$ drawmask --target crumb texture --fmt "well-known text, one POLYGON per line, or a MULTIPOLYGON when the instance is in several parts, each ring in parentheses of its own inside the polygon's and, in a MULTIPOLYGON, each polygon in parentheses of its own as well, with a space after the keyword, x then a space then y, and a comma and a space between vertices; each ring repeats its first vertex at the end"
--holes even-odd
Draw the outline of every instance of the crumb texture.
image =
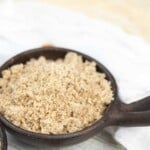
POLYGON ((17 126, 30 131, 38 133, 51 134, 63 134, 75 132, 89 126, 102 117, 103 113, 107 106, 113 99, 113 94, 110 82, 105 79, 105 74, 96 71, 96 66, 95 62, 91 62, 87 61, 83 62, 82 57, 74 53, 67 53, 64 59, 59 59, 55 61, 49 60, 42 56, 37 59, 33 59, 29 60, 26 64, 21 64, 15 65, 8 69, 3 71, 0 80, 0 113, 5 116, 8 120, 17 126))

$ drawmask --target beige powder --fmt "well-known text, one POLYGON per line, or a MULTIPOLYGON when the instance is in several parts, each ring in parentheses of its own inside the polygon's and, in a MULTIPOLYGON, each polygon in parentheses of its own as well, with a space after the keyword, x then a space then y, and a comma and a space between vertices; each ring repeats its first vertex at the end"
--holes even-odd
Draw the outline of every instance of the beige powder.
POLYGON ((59 59, 55 61, 49 60, 41 56, 39 59, 32 59, 25 64, 19 64, 12 67, 2 72, 2 78, 0 78, 0 110, 1 114, 5 116, 8 120, 17 126, 27 130, 39 133, 51 134, 57 134, 70 133, 78 131, 92 124, 101 118, 104 111, 107 106, 113 99, 113 91, 112 93, 110 82, 105 79, 105 75, 96 71, 96 66, 95 62, 82 62, 82 57, 74 53, 68 53, 64 59, 59 59))

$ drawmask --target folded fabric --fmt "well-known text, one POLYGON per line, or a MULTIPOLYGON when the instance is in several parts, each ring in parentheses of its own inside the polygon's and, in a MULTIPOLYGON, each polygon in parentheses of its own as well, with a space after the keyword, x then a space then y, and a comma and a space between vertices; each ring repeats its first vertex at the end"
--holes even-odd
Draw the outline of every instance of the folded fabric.
MULTIPOLYGON (((150 58, 149 60, 150 52, 150 45, 146 43, 139 37, 128 34, 118 27, 107 23, 106 22, 94 20, 80 14, 67 10, 53 6, 50 6, 39 3, 31 2, 18 2, 18 3, 9 5, 9 7, 5 7, 5 5, 0 5, 0 64, 13 55, 24 50, 41 46, 45 44, 52 44, 57 46, 70 48, 78 50, 88 54, 95 58, 105 65, 112 73, 116 79, 119 89, 119 93, 122 100, 128 103, 136 100, 143 97, 150 95, 150 58)), ((150 127, 142 127, 138 128, 119 128, 114 137, 125 146, 129 150, 148 150, 150 138, 150 127)))

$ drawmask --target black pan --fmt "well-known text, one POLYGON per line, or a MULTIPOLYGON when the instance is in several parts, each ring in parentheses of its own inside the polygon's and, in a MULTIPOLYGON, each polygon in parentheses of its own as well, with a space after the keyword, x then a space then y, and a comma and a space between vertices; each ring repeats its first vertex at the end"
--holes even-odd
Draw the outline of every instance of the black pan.
POLYGON ((55 60, 59 58, 64 58, 65 54, 69 52, 75 52, 83 57, 83 60, 95 61, 97 65, 97 71, 102 72, 106 74, 106 78, 111 82, 113 93, 114 91, 114 100, 108 107, 104 113, 103 117, 95 123, 92 125, 80 131, 73 133, 57 135, 48 134, 40 134, 27 131, 18 127, 14 125, 1 115, 0 116, 0 121, 2 124, 7 130, 9 132, 19 140, 20 140, 28 144, 34 145, 42 147, 47 146, 60 146, 58 147, 65 146, 75 144, 86 140, 90 138, 98 133, 104 128, 106 127, 115 125, 120 126, 146 126, 150 125, 150 97, 143 98, 143 99, 134 103, 128 104, 123 103, 120 99, 118 95, 118 91, 115 79, 114 78, 110 72, 99 62, 93 58, 82 53, 72 50, 63 48, 53 47, 47 47, 43 48, 39 48, 27 51, 24 52, 10 59, 0 67, 0 76, 2 76, 2 71, 12 66, 13 65, 21 63, 25 63, 31 58, 37 58, 42 55, 49 59, 51 59, 55 60))

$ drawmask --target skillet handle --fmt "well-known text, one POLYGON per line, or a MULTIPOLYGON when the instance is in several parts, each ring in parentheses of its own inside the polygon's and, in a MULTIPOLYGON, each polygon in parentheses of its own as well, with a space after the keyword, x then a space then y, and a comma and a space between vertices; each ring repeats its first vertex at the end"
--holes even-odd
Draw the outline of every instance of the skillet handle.
POLYGON ((150 110, 150 96, 149 96, 147 97, 146 97, 141 100, 139 100, 130 104, 127 105, 128 109, 132 111, 143 111, 150 110))
POLYGON ((118 105, 117 108, 119 109, 113 109, 113 112, 111 116, 112 117, 111 121, 112 119, 111 125, 128 126, 150 126, 150 95, 149 97, 143 98, 143 99, 136 102, 130 104, 126 104, 122 102, 119 100, 117 104, 118 105))

